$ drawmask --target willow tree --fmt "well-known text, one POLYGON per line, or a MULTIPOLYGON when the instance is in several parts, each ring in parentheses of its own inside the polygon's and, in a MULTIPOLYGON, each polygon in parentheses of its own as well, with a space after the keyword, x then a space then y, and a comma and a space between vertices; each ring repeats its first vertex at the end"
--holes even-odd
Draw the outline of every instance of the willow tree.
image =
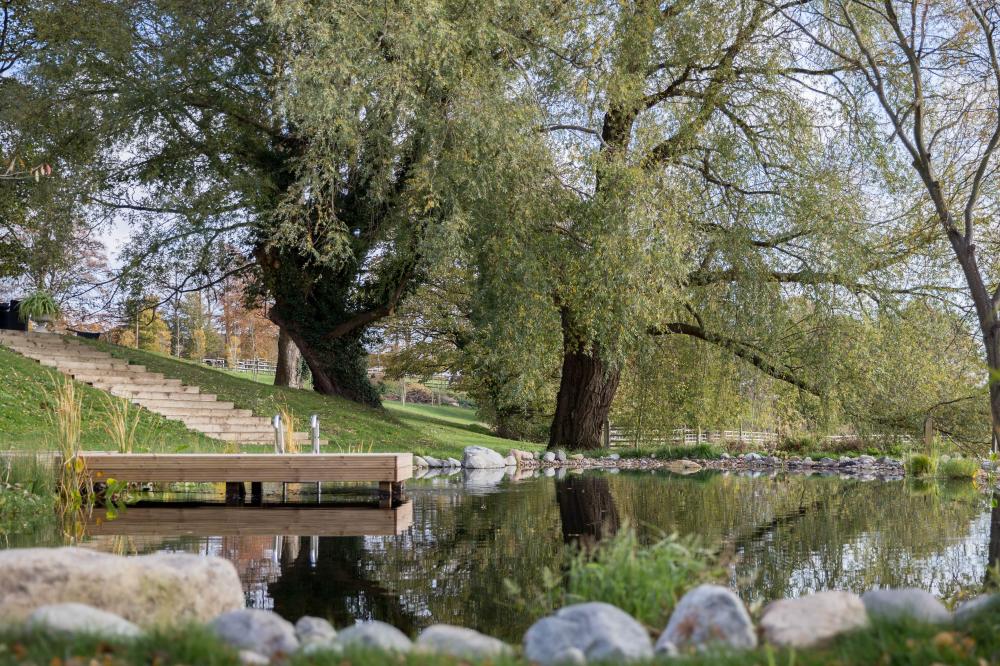
POLYGON ((994 449, 1000 441, 1000 287, 995 256, 981 255, 978 248, 992 248, 997 241, 997 175, 1000 164, 1000 11, 994 4, 960 0, 924 2, 884 0, 872 3, 838 0, 785 9, 788 19, 796 24, 810 50, 802 58, 845 70, 843 75, 828 83, 825 90, 838 97, 858 129, 859 139, 876 144, 891 142, 887 157, 911 168, 909 181, 885 183, 884 196, 905 208, 914 208, 925 221, 925 233, 933 233, 950 251, 955 277, 966 285, 966 297, 978 326, 988 370, 994 449))
MULTIPOLYGON (((491 267, 499 257, 489 257, 490 271, 505 290, 546 294, 547 302, 535 308, 535 328, 547 328, 554 316, 561 336, 561 376, 549 438, 550 447, 591 448, 599 446, 601 429, 617 390, 623 361, 649 333, 693 336, 721 345, 781 379, 795 381, 793 374, 753 350, 753 341, 737 341, 728 333, 740 322, 718 315, 727 328, 720 335, 699 305, 707 302, 729 304, 729 313, 741 307, 724 297, 713 300, 694 292, 712 285, 738 295, 731 285, 750 282, 814 284, 831 277, 831 262, 820 259, 832 249, 845 246, 846 226, 823 238, 830 225, 838 225, 837 206, 850 203, 832 180, 837 199, 824 204, 822 182, 833 173, 822 138, 793 77, 807 72, 792 63, 787 23, 778 6, 746 0, 721 6, 712 2, 681 1, 666 5, 640 1, 624 3, 582 2, 562 5, 555 38, 547 41, 530 32, 519 36, 541 54, 542 61, 526 80, 535 91, 543 120, 538 127, 553 152, 555 214, 523 241, 523 228, 494 230, 505 240, 505 272, 491 267)), ((513 296, 497 317, 508 322, 524 301, 513 296)))
POLYGON ((485 164, 512 144, 519 115, 506 86, 525 49, 510 36, 532 22, 531 5, 485 6, 463 3, 258 2, 247 0, 194 4, 180 0, 120 0, 85 9, 69 3, 42 3, 32 18, 36 46, 18 77, 54 97, 101 109, 84 129, 104 149, 93 167, 90 204, 118 220, 127 219, 135 230, 120 279, 143 282, 154 264, 169 266, 184 262, 184 275, 172 288, 180 292, 202 289, 236 274, 252 280, 257 295, 309 365, 315 390, 375 405, 379 397, 366 379, 365 340, 374 324, 394 311, 423 277, 422 264, 436 234, 462 216, 457 193, 476 184, 465 179, 470 164, 485 164))

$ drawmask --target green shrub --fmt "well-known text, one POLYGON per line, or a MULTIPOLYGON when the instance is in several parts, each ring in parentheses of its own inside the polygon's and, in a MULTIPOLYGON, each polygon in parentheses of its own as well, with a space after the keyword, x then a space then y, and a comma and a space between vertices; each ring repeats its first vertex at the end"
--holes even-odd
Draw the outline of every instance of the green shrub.
POLYGON ((533 598, 525 599, 523 592, 509 580, 505 582, 509 592, 524 605, 526 611, 537 617, 548 614, 568 604, 590 601, 601 601, 617 606, 650 627, 662 628, 680 597, 691 588, 706 582, 718 582, 724 578, 724 571, 715 554, 690 539, 682 539, 673 534, 649 545, 643 545, 634 531, 626 526, 615 537, 606 540, 591 551, 579 551, 572 555, 561 576, 545 570, 542 576, 542 590, 533 598))
POLYGON ((956 457, 947 460, 941 463, 938 471, 939 475, 951 479, 973 479, 981 467, 976 459, 956 457))
POLYGON ((698 444, 632 448, 621 447, 614 449, 624 458, 634 458, 653 457, 662 460, 695 459, 719 459, 724 451, 719 445, 704 442, 698 444))
POLYGON ((779 445, 779 450, 786 451, 790 453, 800 453, 804 451, 813 451, 819 448, 819 444, 818 440, 815 436, 805 433, 800 433, 791 435, 782 440, 779 445))
POLYGON ((917 453, 910 456, 905 463, 905 469, 908 474, 915 477, 928 476, 932 475, 936 472, 937 463, 936 459, 926 454, 921 454, 917 453))

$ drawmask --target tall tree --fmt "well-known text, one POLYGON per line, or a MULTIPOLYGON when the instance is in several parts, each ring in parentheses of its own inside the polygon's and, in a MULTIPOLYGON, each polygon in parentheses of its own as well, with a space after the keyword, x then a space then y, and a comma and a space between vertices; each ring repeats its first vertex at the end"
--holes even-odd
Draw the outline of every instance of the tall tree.
POLYGON ((877 145, 887 138, 893 142, 888 157, 912 168, 910 182, 888 182, 883 186, 885 195, 916 209, 921 218, 933 222, 924 232, 933 233, 949 247, 979 327, 989 379, 994 450, 1000 445, 1000 288, 996 256, 981 255, 977 249, 993 247, 997 241, 997 197, 1000 138, 1000 10, 994 4, 960 0, 926 2, 886 0, 873 3, 841 0, 811 3, 785 10, 812 48, 804 56, 845 71, 829 83, 829 91, 838 96, 858 128, 859 138, 877 145))

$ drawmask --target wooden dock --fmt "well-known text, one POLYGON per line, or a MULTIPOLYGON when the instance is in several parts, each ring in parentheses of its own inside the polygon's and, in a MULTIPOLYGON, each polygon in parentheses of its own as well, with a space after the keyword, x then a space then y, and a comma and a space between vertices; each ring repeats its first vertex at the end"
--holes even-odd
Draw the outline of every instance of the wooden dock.
POLYGON ((401 497, 404 482, 413 477, 412 453, 358 454, 323 454, 305 453, 283 454, 149 454, 143 453, 127 454, 89 451, 81 454, 86 472, 96 482, 112 479, 129 482, 227 482, 227 496, 242 497, 245 482, 250 481, 257 497, 262 482, 376 482, 382 492, 392 497, 401 497))
POLYGON ((218 505, 183 504, 179 505, 162 504, 127 507, 113 519, 106 519, 104 512, 94 511, 88 521, 85 534, 96 537, 116 535, 173 537, 192 536, 391 536, 401 533, 411 526, 413 521, 413 503, 408 501, 391 508, 379 508, 375 506, 274 505, 259 507, 233 507, 218 505))

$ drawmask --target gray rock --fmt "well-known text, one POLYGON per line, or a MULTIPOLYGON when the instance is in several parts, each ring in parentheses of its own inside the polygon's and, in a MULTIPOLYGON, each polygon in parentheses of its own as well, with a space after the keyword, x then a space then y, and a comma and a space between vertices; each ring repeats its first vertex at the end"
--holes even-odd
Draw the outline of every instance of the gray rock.
POLYGON ((512 649, 502 641, 467 628, 441 624, 429 626, 420 634, 416 642, 417 649, 464 659, 478 659, 495 658, 512 654, 512 649))
POLYGON ((464 449, 463 455, 462 466, 468 469, 489 469, 502 468, 506 466, 505 458, 497 452, 489 448, 481 446, 469 446, 464 449))
POLYGON ((444 467, 444 463, 440 460, 431 456, 423 456, 423 458, 428 466, 428 467, 433 468, 439 468, 444 467))
POLYGON ((115 614, 101 610, 85 604, 71 602, 45 605, 36 608, 27 618, 27 627, 33 630, 72 635, 95 635, 109 638, 124 639, 132 639, 142 635, 142 630, 135 624, 115 614))
POLYGON ((697 587, 685 594, 675 608, 665 629, 656 643, 656 652, 669 652, 670 646, 681 649, 692 647, 702 649, 715 644, 738 649, 751 649, 756 647, 757 639, 752 621, 744 605, 737 595, 726 587, 706 584, 697 587))
POLYGON ((447 458, 447 467, 457 468, 462 466, 462 462, 452 457, 447 458))
POLYGON ((523 643, 524 655, 528 661, 543 665, 566 663, 585 663, 589 661, 605 661, 612 663, 652 659, 653 647, 647 632, 642 625, 626 613, 612 605, 600 602, 591 602, 565 606, 554 615, 543 618, 531 626, 525 634, 523 643))
POLYGON ((299 654, 308 656, 322 654, 333 654, 337 655, 342 654, 344 650, 343 646, 338 643, 336 639, 331 641, 312 643, 305 645, 300 649, 299 654))
POLYGON ((549 477, 555 477, 556 475, 556 470, 553 468, 547 468, 543 470, 543 472, 544 476, 549 477))
POLYGON ((1000 593, 989 594, 981 595, 961 603, 955 609, 953 617, 955 622, 962 625, 982 612, 989 610, 1000 610, 1000 593))
POLYGON ((924 590, 915 588, 903 589, 874 589, 863 594, 861 598, 869 617, 896 620, 907 618, 931 624, 943 624, 951 621, 951 615, 942 603, 932 594, 924 590))
POLYGON ((613 453, 608 456, 609 460, 617 461, 621 458, 620 454, 614 453, 613 453))
POLYGON ((731 458, 730 454, 724 452, 720 455, 720 459, 724 460, 728 460, 731 458))
POLYGON ((238 659, 243 666, 266 666, 270 664, 270 660, 267 656, 248 650, 240 650, 238 653, 238 659))
POLYGON ((548 451, 543 454, 542 460, 546 462, 554 462, 556 459, 556 453, 548 451))
POLYGON ((559 462, 564 462, 568 459, 565 450, 560 449, 555 452, 556 458, 559 462))
POLYGON ((296 635, 301 645, 306 645, 314 643, 326 643, 332 641, 337 635, 336 631, 332 625, 325 619, 311 616, 303 616, 294 625, 296 635))
POLYGON ((413 458, 413 466, 416 468, 425 468, 429 467, 427 460, 421 456, 415 455, 413 458))
POLYGON ((169 553, 124 557, 81 548, 26 548, 0 550, 0 621, 11 623, 23 622, 33 610, 41 606, 66 602, 82 603, 117 615, 144 628, 207 622, 220 613, 241 608, 245 605, 242 586, 233 563, 222 558, 180 553, 169 553))
POLYGON ((518 464, 518 460, 514 455, 510 455, 505 458, 505 466, 510 467, 516 467, 518 464))
POLYGON ((581 453, 576 453, 569 456, 570 461, 571 460, 577 461, 584 460, 585 456, 581 453))
POLYGON ((818 461, 820 465, 825 466, 829 466, 837 463, 831 458, 827 457, 823 457, 818 461))
POLYGON ((408 637, 395 627, 379 621, 374 621, 355 625, 340 631, 336 640, 337 644, 345 648, 349 647, 396 652, 409 652, 412 648, 412 643, 408 637))
POLYGON ((765 608, 760 621, 761 636, 767 641, 778 646, 806 648, 822 644, 838 635, 867 627, 869 619, 861 598, 852 593, 840 591, 826 591, 794 599, 784 599, 773 602, 765 608))
POLYGON ((239 650, 249 650, 270 657, 280 654, 291 654, 299 648, 299 642, 292 624, 271 611, 255 609, 242 609, 221 614, 209 623, 208 629, 224 642, 239 650))

